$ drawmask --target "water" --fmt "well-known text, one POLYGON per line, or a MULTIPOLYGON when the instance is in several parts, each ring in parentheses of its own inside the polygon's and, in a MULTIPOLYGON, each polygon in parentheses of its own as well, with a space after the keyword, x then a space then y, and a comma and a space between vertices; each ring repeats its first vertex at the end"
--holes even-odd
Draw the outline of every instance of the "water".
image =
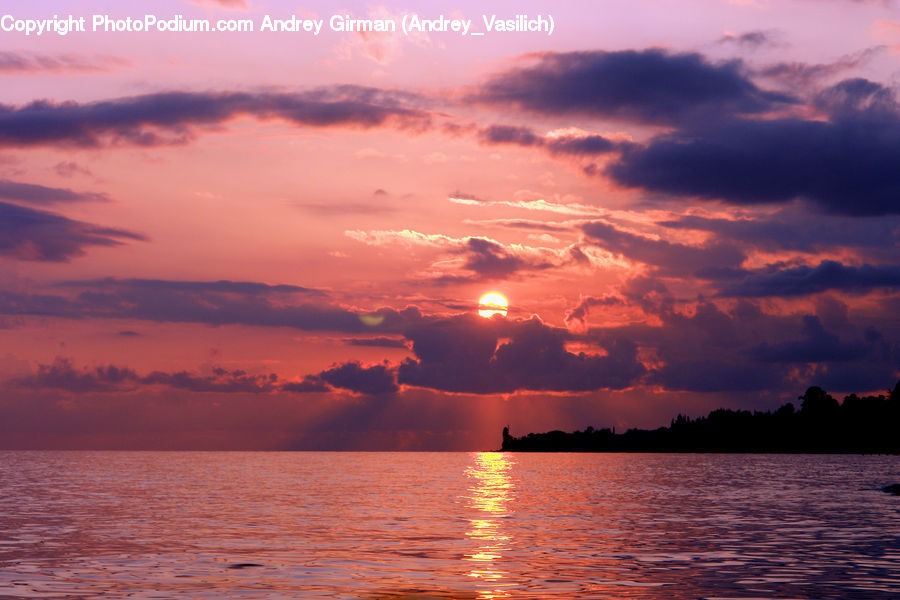
POLYGON ((877 489, 900 479, 900 457, 847 456, 426 453, 298 453, 0 452, 0 598, 464 599, 514 598, 743 599, 900 599, 900 499, 877 489))

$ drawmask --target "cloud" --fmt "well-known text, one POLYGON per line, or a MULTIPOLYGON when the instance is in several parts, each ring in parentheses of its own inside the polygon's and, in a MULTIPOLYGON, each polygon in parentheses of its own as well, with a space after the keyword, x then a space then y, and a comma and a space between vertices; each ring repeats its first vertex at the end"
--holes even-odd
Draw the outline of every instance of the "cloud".
POLYGON ((786 250, 816 253, 833 248, 852 248, 876 250, 884 249, 885 253, 893 252, 900 241, 900 219, 887 217, 858 217, 852 220, 836 215, 810 214, 806 211, 784 209, 770 215, 731 219, 705 217, 697 215, 687 215, 656 223, 666 228, 711 232, 721 239, 753 246, 766 251, 786 250))
MULTIPOLYGON (((337 58, 342 61, 349 61, 354 60, 359 56, 376 63, 381 69, 396 62, 410 45, 415 46, 415 50, 432 46, 434 42, 427 32, 410 30, 407 34, 397 35, 392 32, 357 31, 349 35, 342 36, 339 44, 334 48, 337 58)), ((398 23, 404 18, 404 12, 401 8, 391 9, 382 4, 368 7, 362 15, 359 11, 353 16, 374 20, 392 20, 398 23)))
POLYGON ((319 378, 314 376, 306 376, 303 380, 297 381, 284 382, 281 386, 281 390, 286 392, 301 393, 315 393, 332 391, 332 389, 328 384, 319 378))
POLYGON ((343 340, 344 343, 352 346, 371 347, 398 348, 405 349, 407 348, 405 340, 400 338, 378 337, 372 338, 348 338, 343 340))
POLYGON ((203 282, 106 278, 102 280, 65 282, 56 287, 70 293, 65 295, 0 292, 0 314, 52 316, 66 318, 95 318, 134 319, 159 322, 196 323, 211 325, 226 325, 233 324, 264 327, 282 327, 310 331, 335 331, 349 333, 378 333, 397 332, 423 318, 415 307, 398 310, 388 308, 366 311, 343 307, 327 302, 318 291, 298 286, 229 281, 203 282), (298 294, 303 297, 297 300, 289 296, 298 294))
POLYGON ((760 391, 784 388, 786 374, 783 369, 770 367, 748 362, 740 358, 733 360, 726 358, 718 358, 710 360, 692 360, 688 356, 674 359, 652 373, 649 382, 664 386, 667 390, 680 391, 703 392, 709 393, 716 392, 760 391))
POLYGON ((216 366, 211 375, 199 375, 184 371, 170 373, 155 371, 140 379, 140 383, 147 385, 160 385, 197 392, 239 393, 266 393, 278 389, 278 377, 275 373, 254 375, 241 370, 227 370, 216 366))
POLYGON ((444 252, 446 258, 461 257, 457 260, 441 261, 436 270, 428 276, 438 282, 481 281, 508 278, 521 273, 584 264, 590 260, 574 245, 562 249, 538 248, 515 244, 504 245, 497 241, 481 237, 454 238, 440 234, 426 234, 410 230, 395 231, 391 230, 368 231, 350 230, 344 233, 350 238, 369 245, 377 246, 397 244, 409 247, 419 246, 435 248, 444 252))
POLYGON ((878 121, 891 123, 896 127, 900 117, 900 107, 892 90, 879 83, 862 78, 853 78, 844 80, 819 92, 814 99, 814 106, 830 114, 832 118, 845 119, 859 119, 865 122, 878 121))
POLYGON ((507 125, 492 125, 481 129, 478 133, 479 140, 484 144, 497 145, 512 145, 524 147, 537 147, 542 148, 554 155, 583 156, 591 156, 610 153, 620 148, 622 144, 601 135, 579 131, 552 135, 541 136, 528 127, 507 125))
POLYGON ((609 216, 612 212, 600 207, 571 202, 560 202, 556 200, 547 200, 531 192, 523 190, 516 193, 514 200, 484 200, 473 195, 460 192, 456 192, 448 196, 448 200, 453 203, 470 206, 506 206, 534 211, 550 212, 574 216, 609 216))
POLYGON ((111 365, 77 369, 69 358, 57 357, 53 363, 39 365, 36 373, 12 379, 8 383, 14 387, 38 390, 51 389, 75 394, 132 391, 154 386, 203 393, 252 394, 267 394, 279 392, 302 393, 318 393, 330 391, 336 388, 371 395, 396 392, 398 388, 394 380, 393 371, 385 364, 366 367, 354 362, 332 367, 315 376, 307 376, 299 381, 283 381, 274 373, 252 374, 240 369, 230 370, 214 366, 209 374, 200 374, 187 371, 168 372, 154 371, 142 376, 130 368, 111 365))
POLYGON ((406 229, 404 230, 375 230, 371 231, 351 230, 345 231, 345 236, 368 245, 378 246, 390 244, 398 244, 408 247, 420 246, 433 247, 442 247, 446 246, 459 247, 466 238, 458 239, 440 234, 428 234, 406 229))
POLYGON ((767 342, 763 342, 750 350, 750 354, 755 360, 763 362, 815 363, 824 362, 840 362, 855 361, 865 357, 868 353, 868 348, 862 343, 845 343, 835 334, 826 330, 817 316, 807 315, 803 318, 803 339, 771 344, 767 342))
POLYGON ((618 296, 608 295, 599 297, 589 296, 583 296, 575 307, 571 310, 567 312, 564 319, 567 326, 578 326, 583 327, 586 325, 586 321, 590 308, 598 306, 619 306, 624 304, 624 300, 618 296))
POLYGON ((726 33, 719 38, 718 44, 734 44, 743 47, 756 48, 768 45, 777 45, 776 38, 778 35, 771 31, 765 31, 758 30, 754 31, 750 31, 739 34, 730 33, 726 33))
MULTIPOLYGON (((858 368, 865 383, 856 389, 876 389, 884 385, 885 374, 896 369, 900 346, 886 342, 889 338, 863 319, 832 323, 833 331, 825 328, 822 317, 803 313, 782 315, 764 313, 757 304, 743 299, 725 310, 712 301, 702 300, 680 311, 671 303, 647 304, 660 324, 650 325, 646 320, 624 325, 591 328, 583 337, 603 344, 615 339, 626 339, 642 349, 642 355, 647 357, 648 372, 642 381, 671 391, 724 392, 773 391, 779 394, 818 383, 818 374, 843 368, 858 368)), ((883 319, 880 326, 895 327, 883 319)), ((853 389, 835 386, 838 390, 849 391, 853 389)))
POLYGON ((563 225, 550 222, 522 219, 488 219, 486 220, 465 220, 464 223, 492 227, 499 227, 532 231, 555 233, 569 233, 573 231, 573 227, 563 225))
MULTIPOLYGON (((900 343, 887 338, 883 332, 870 327, 865 330, 863 339, 858 342, 849 342, 839 341, 831 361, 817 363, 810 379, 829 389, 846 390, 873 390, 884 389, 884 384, 877 383, 887 381, 889 385, 898 378, 897 366, 900 362, 900 343)), ((822 352, 815 348, 809 348, 811 352, 822 352)), ((807 337, 812 338, 816 334, 812 334, 807 337)))
POLYGON ((154 371, 145 376, 138 375, 133 369, 111 365, 79 369, 75 368, 70 359, 57 357, 52 364, 38 366, 37 373, 12 380, 14 386, 36 389, 55 389, 72 393, 109 392, 135 389, 140 386, 161 386, 198 392, 210 392, 231 393, 235 392, 252 393, 270 392, 277 389, 278 379, 276 374, 252 375, 240 370, 231 371, 216 367, 210 375, 200 375, 184 371, 169 373, 154 371))
MULTIPOLYGON (((518 391, 570 393, 620 390, 644 383, 672 391, 712 392, 789 391, 823 381, 854 381, 853 389, 876 389, 889 379, 900 357, 900 347, 875 327, 852 323, 844 312, 836 318, 834 302, 819 303, 820 315, 767 315, 751 302, 741 301, 726 311, 709 301, 700 301, 690 311, 679 312, 664 303, 656 305, 658 326, 642 320, 626 325, 592 328, 582 335, 549 326, 537 320, 485 319, 471 315, 426 319, 404 328, 404 337, 412 342, 413 357, 395 366, 387 362, 371 365, 350 361, 295 380, 286 380, 273 373, 252 374, 245 371, 216 368, 204 374, 189 371, 137 373, 133 369, 111 365, 77 369, 65 358, 40 366, 37 373, 7 381, 7 389, 56 390, 83 396, 99 393, 136 394, 159 388, 203 393, 268 395, 349 391, 376 399, 402 392, 401 386, 462 394, 510 394, 518 391), (568 351, 568 342, 597 349, 594 353, 568 351)), ((660 288, 650 279, 623 287, 620 297, 583 298, 582 306, 635 302, 660 288)))
POLYGON ((279 119, 300 127, 355 127, 364 129, 389 125, 401 128, 420 130, 430 126, 432 115, 422 108, 424 100, 412 94, 346 85, 291 93, 210 92, 166 92, 87 103, 38 101, 19 107, 0 105, 0 146, 23 147, 46 144, 64 144, 85 147, 96 147, 108 143, 123 143, 144 146, 186 143, 194 137, 196 127, 219 125, 237 116, 252 116, 261 120, 279 119))
POLYGON ((479 136, 482 141, 489 144, 508 144, 520 146, 538 146, 543 145, 543 138, 535 133, 531 128, 521 126, 501 125, 494 125, 484 128, 479 132, 479 136))
POLYGON ((675 196, 721 201, 744 206, 787 203, 797 199, 807 200, 824 212, 853 216, 899 214, 900 204, 896 201, 900 188, 900 147, 896 142, 900 134, 900 120, 885 113, 880 93, 860 92, 857 85, 852 93, 845 85, 829 96, 829 106, 842 114, 833 121, 809 121, 797 119, 735 120, 712 127, 678 131, 654 137, 646 146, 631 146, 605 172, 620 184, 675 196), (834 97, 840 90, 849 95, 845 101, 837 102, 834 97), (851 105, 856 112, 849 114, 851 105))
POLYGON ((109 198, 103 193, 85 193, 77 192, 64 188, 56 188, 35 184, 17 182, 6 179, 0 179, 0 198, 13 201, 31 204, 44 205, 58 203, 68 203, 89 201, 98 202, 108 202, 109 198))
MULTIPOLYGON (((617 111, 657 110, 672 117, 667 121, 647 115, 635 120, 676 125, 675 130, 655 136, 645 143, 618 141, 605 136, 582 132, 541 135, 529 127, 514 125, 492 125, 478 130, 480 142, 541 149, 558 156, 588 157, 605 153, 616 157, 604 167, 589 164, 581 166, 588 175, 605 175, 622 185, 676 197, 725 202, 745 206, 789 203, 799 199, 827 213, 853 216, 899 214, 900 172, 895 167, 900 159, 900 147, 894 142, 900 135, 900 107, 891 88, 861 78, 845 80, 818 92, 812 100, 812 108, 828 116, 828 120, 770 116, 765 119, 742 118, 754 113, 770 113, 790 100, 770 97, 757 89, 741 72, 740 64, 709 65, 698 55, 669 55, 661 51, 627 52, 628 60, 664 65, 673 62, 697 76, 686 80, 699 87, 712 70, 718 74, 708 81, 730 80, 726 73, 745 82, 734 90, 755 90, 771 100, 743 107, 712 100, 718 84, 710 84, 710 102, 719 102, 716 108, 703 109, 703 103, 687 103, 681 108, 665 105, 667 80, 649 80, 655 91, 646 90, 650 106, 637 101, 612 108, 585 95, 601 84, 587 85, 580 91, 565 91, 595 71, 605 73, 620 61, 619 53, 542 54, 538 65, 505 73, 492 80, 485 97, 492 103, 504 98, 523 107, 549 114, 587 113, 613 117, 617 111), (677 111, 699 111, 696 119, 677 111)), ((871 49, 828 66, 833 74, 860 63, 879 49, 871 49)), ((813 66, 807 65, 807 77, 812 77, 813 66)))
MULTIPOLYGON (((521 258, 507 251, 502 244, 486 239, 473 237, 467 239, 464 248, 459 251, 467 256, 464 268, 473 272, 479 276, 487 278, 503 278, 508 277, 526 267, 526 262, 521 258)), ((549 267, 549 263, 538 263, 529 266, 533 268, 538 269, 549 267)))
POLYGON ((631 261, 641 262, 653 266, 662 274, 684 276, 695 276, 715 279, 740 270, 742 264, 746 258, 746 254, 734 244, 717 240, 702 246, 692 246, 668 241, 664 239, 655 239, 623 231, 607 223, 596 221, 583 224, 582 229, 588 237, 588 242, 620 255, 631 261))
POLYGON ((63 161, 54 166, 54 170, 59 176, 66 177, 71 177, 74 175, 79 174, 89 176, 93 176, 93 173, 89 169, 78 164, 73 161, 63 161))
POLYGON ((398 380, 401 384, 447 391, 483 394, 508 393, 521 390, 568 391, 586 391, 602 389, 622 389, 630 386, 646 371, 637 358, 637 348, 625 339, 614 340, 604 345, 605 355, 568 352, 565 347, 568 332, 548 327, 536 319, 515 322, 468 316, 462 316, 426 323, 410 329, 405 335, 412 340, 415 359, 406 359, 398 368, 398 380))
POLYGON ((114 366, 97 367, 93 369, 76 370, 70 359, 57 357, 51 365, 39 365, 37 373, 33 375, 17 378, 12 381, 13 385, 31 388, 47 388, 63 390, 75 393, 102 391, 108 391, 119 388, 125 384, 132 384, 139 378, 133 370, 114 366))
POLYGON ((399 391, 393 371, 387 364, 381 364, 369 366, 363 366, 358 362, 348 362, 323 371, 317 377, 334 387, 368 395, 373 395, 393 393, 399 391))
POLYGON ((99 279, 66 281, 55 284, 59 287, 65 287, 99 289, 120 289, 177 292, 192 294, 211 293, 234 294, 253 296, 276 294, 301 294, 311 296, 325 296, 320 290, 295 285, 283 284, 271 284, 256 282, 222 280, 214 281, 177 281, 153 279, 120 279, 108 277, 99 279))
POLYGON ((70 72, 107 72, 130 64, 129 62, 120 58, 109 56, 102 56, 88 57, 75 54, 64 54, 52 55, 35 53, 11 51, 0 51, 0 73, 13 74, 32 74, 70 72))
POLYGON ((857 53, 846 55, 831 63, 810 64, 797 62, 781 62, 768 65, 757 70, 757 74, 780 82, 785 85, 805 87, 810 87, 821 81, 855 69, 867 62, 877 54, 885 50, 886 46, 878 46, 863 50, 857 53))
POLYGON ((503 106, 512 106, 536 113, 551 115, 583 115, 606 118, 617 118, 646 123, 674 124, 697 119, 708 120, 727 115, 763 113, 793 100, 786 95, 759 89, 745 74, 741 62, 735 61, 713 64, 697 53, 674 54, 658 49, 613 51, 595 51, 536 54, 536 64, 503 72, 490 78, 471 98, 478 101, 503 106))
POLYGON ((63 262, 85 254, 87 247, 94 246, 109 247, 121 245, 127 241, 147 241, 145 237, 136 233, 120 229, 103 227, 70 219, 57 214, 0 202, 0 255, 22 260, 54 262, 63 262))
POLYGON ((354 214, 373 215, 391 213, 398 211, 395 207, 387 206, 383 204, 377 204, 373 202, 324 202, 318 203, 304 202, 293 204, 298 208, 304 211, 315 215, 324 216, 354 214))
POLYGON ((797 297, 810 295, 832 290, 850 293, 864 293, 877 288, 896 289, 900 288, 900 265, 872 265, 848 266, 832 260, 825 260, 814 266, 799 266, 781 269, 765 269, 753 272, 740 281, 725 285, 720 288, 720 295, 727 297, 797 297))
POLYGON ((544 141, 544 146, 552 155, 589 156, 610 153, 623 147, 623 144, 597 134, 584 134, 582 135, 563 135, 551 136, 544 141))

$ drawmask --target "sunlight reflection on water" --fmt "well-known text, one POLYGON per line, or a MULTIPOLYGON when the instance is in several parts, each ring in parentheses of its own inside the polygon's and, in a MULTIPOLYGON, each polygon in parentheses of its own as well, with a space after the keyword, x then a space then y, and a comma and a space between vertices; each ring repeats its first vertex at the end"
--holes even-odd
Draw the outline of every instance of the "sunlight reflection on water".
POLYGON ((510 538, 502 532, 502 520, 506 516, 506 506, 511 497, 512 489, 510 474, 513 458, 507 454, 487 452, 474 454, 474 465, 466 470, 466 475, 475 481, 475 485, 469 488, 472 508, 484 514, 470 518, 471 528, 465 535, 478 543, 477 549, 465 556, 466 560, 473 561, 474 565, 468 576, 481 581, 478 588, 478 598, 487 600, 510 597, 509 591, 503 588, 508 585, 503 579, 506 573, 499 568, 497 561, 502 558, 502 552, 509 549, 507 543, 510 538))
POLYGON ((877 456, 606 455, 461 453, 198 453, 0 452, 0 598, 291 598, 365 600, 620 598, 643 600, 750 599, 897 599, 900 595, 900 498, 879 492, 879 486, 900 481, 900 458, 877 456))

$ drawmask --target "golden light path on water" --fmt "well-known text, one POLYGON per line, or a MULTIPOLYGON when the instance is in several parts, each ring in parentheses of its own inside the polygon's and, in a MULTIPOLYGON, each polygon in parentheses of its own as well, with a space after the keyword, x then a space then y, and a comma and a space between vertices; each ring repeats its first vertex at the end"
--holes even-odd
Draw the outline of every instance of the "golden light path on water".
POLYGON ((479 581, 478 598, 486 600, 510 597, 508 574, 501 569, 499 563, 504 551, 509 549, 510 538, 503 530, 502 519, 507 516, 507 506, 512 497, 513 487, 510 475, 512 460, 502 453, 492 452, 474 453, 474 465, 467 469, 466 474, 473 482, 469 490, 470 507, 480 513, 477 518, 469 519, 471 527, 466 534, 468 538, 476 541, 476 548, 465 556, 465 560, 473 562, 468 576, 479 581))

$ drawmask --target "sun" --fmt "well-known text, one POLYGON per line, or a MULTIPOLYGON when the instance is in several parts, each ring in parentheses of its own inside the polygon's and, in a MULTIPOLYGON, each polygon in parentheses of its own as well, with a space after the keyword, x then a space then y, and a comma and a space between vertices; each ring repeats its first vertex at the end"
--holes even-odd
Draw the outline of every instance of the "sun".
POLYGON ((480 298, 478 306, 478 314, 483 317, 488 318, 497 315, 506 316, 508 311, 508 301, 502 294, 495 292, 490 292, 485 294, 480 298))

